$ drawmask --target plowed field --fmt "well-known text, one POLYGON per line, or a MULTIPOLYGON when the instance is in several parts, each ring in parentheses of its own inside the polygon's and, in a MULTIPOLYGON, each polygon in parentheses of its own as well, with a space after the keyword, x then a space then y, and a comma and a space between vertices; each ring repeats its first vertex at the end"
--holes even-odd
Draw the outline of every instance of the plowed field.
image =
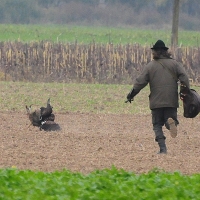
POLYGON ((88 173, 97 169, 109 168, 113 165, 120 168, 137 173, 147 172, 155 168, 162 169, 169 172, 178 171, 184 174, 200 173, 200 126, 199 115, 194 119, 187 119, 179 116, 178 136, 174 139, 170 137, 168 131, 164 129, 168 151, 168 155, 157 155, 158 146, 154 139, 150 115, 101 114, 81 113, 76 113, 56 114, 55 112, 56 117, 55 121, 60 125, 61 130, 48 132, 40 131, 37 127, 29 126, 30 123, 25 113, 7 112, 3 112, 0 116, 0 131, 0 167, 3 168, 15 166, 19 169, 25 169, 45 171, 53 171, 57 170, 68 169, 75 172, 88 173))

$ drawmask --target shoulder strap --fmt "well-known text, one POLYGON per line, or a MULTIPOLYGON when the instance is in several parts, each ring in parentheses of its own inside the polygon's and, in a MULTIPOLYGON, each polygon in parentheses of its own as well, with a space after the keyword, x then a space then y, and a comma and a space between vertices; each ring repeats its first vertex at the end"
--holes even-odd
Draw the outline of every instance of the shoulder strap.
POLYGON ((175 80, 177 83, 178 81, 178 79, 175 73, 171 71, 168 67, 164 66, 161 62, 157 61, 157 62, 161 64, 164 68, 165 69, 170 73, 175 80))

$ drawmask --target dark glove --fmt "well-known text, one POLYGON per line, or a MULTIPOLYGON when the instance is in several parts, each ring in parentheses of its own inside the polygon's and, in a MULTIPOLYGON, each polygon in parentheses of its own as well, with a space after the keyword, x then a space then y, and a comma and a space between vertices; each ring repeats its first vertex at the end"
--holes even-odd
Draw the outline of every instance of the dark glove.
POLYGON ((134 96, 139 93, 137 92, 135 92, 134 87, 127 96, 127 99, 126 104, 128 102, 132 103, 130 102, 134 100, 134 96))

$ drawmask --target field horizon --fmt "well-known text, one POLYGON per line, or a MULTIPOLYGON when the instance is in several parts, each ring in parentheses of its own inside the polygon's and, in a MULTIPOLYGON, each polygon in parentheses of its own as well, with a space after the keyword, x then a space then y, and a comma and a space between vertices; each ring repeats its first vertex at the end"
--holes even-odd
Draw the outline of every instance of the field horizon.
MULTIPOLYGON (((73 43, 77 42, 80 44, 86 44, 95 42, 101 44, 113 43, 114 45, 123 44, 138 44, 148 46, 152 46, 158 39, 162 39, 169 47, 171 42, 171 30, 167 29, 153 30, 154 29, 132 28, 134 27, 126 28, 107 27, 97 26, 90 26, 54 25, 56 24, 48 25, 41 25, 35 24, 31 25, 1 24, 0 27, 0 35, 1 41, 9 41, 34 42, 43 41, 62 42, 67 43, 65 42, 73 43)), ((200 36, 200 32, 196 31, 187 31, 179 30, 179 46, 199 46, 200 36)))

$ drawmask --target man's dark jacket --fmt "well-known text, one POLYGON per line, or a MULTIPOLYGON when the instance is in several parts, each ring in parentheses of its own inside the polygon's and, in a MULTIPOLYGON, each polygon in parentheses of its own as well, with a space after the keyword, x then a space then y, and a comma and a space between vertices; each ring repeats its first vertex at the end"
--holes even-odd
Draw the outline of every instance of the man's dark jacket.
POLYGON ((170 58, 159 58, 161 59, 154 60, 148 63, 144 68, 140 76, 136 78, 133 88, 134 88, 135 92, 138 92, 143 88, 149 83, 150 89, 149 101, 150 103, 150 109, 152 109, 164 107, 174 107, 178 108, 179 107, 178 88, 178 84, 177 82, 172 75, 166 68, 168 68, 173 74, 179 80, 184 84, 189 87, 189 80, 182 65, 175 60, 170 58), (165 67, 164 67, 159 63, 161 62, 165 67))

